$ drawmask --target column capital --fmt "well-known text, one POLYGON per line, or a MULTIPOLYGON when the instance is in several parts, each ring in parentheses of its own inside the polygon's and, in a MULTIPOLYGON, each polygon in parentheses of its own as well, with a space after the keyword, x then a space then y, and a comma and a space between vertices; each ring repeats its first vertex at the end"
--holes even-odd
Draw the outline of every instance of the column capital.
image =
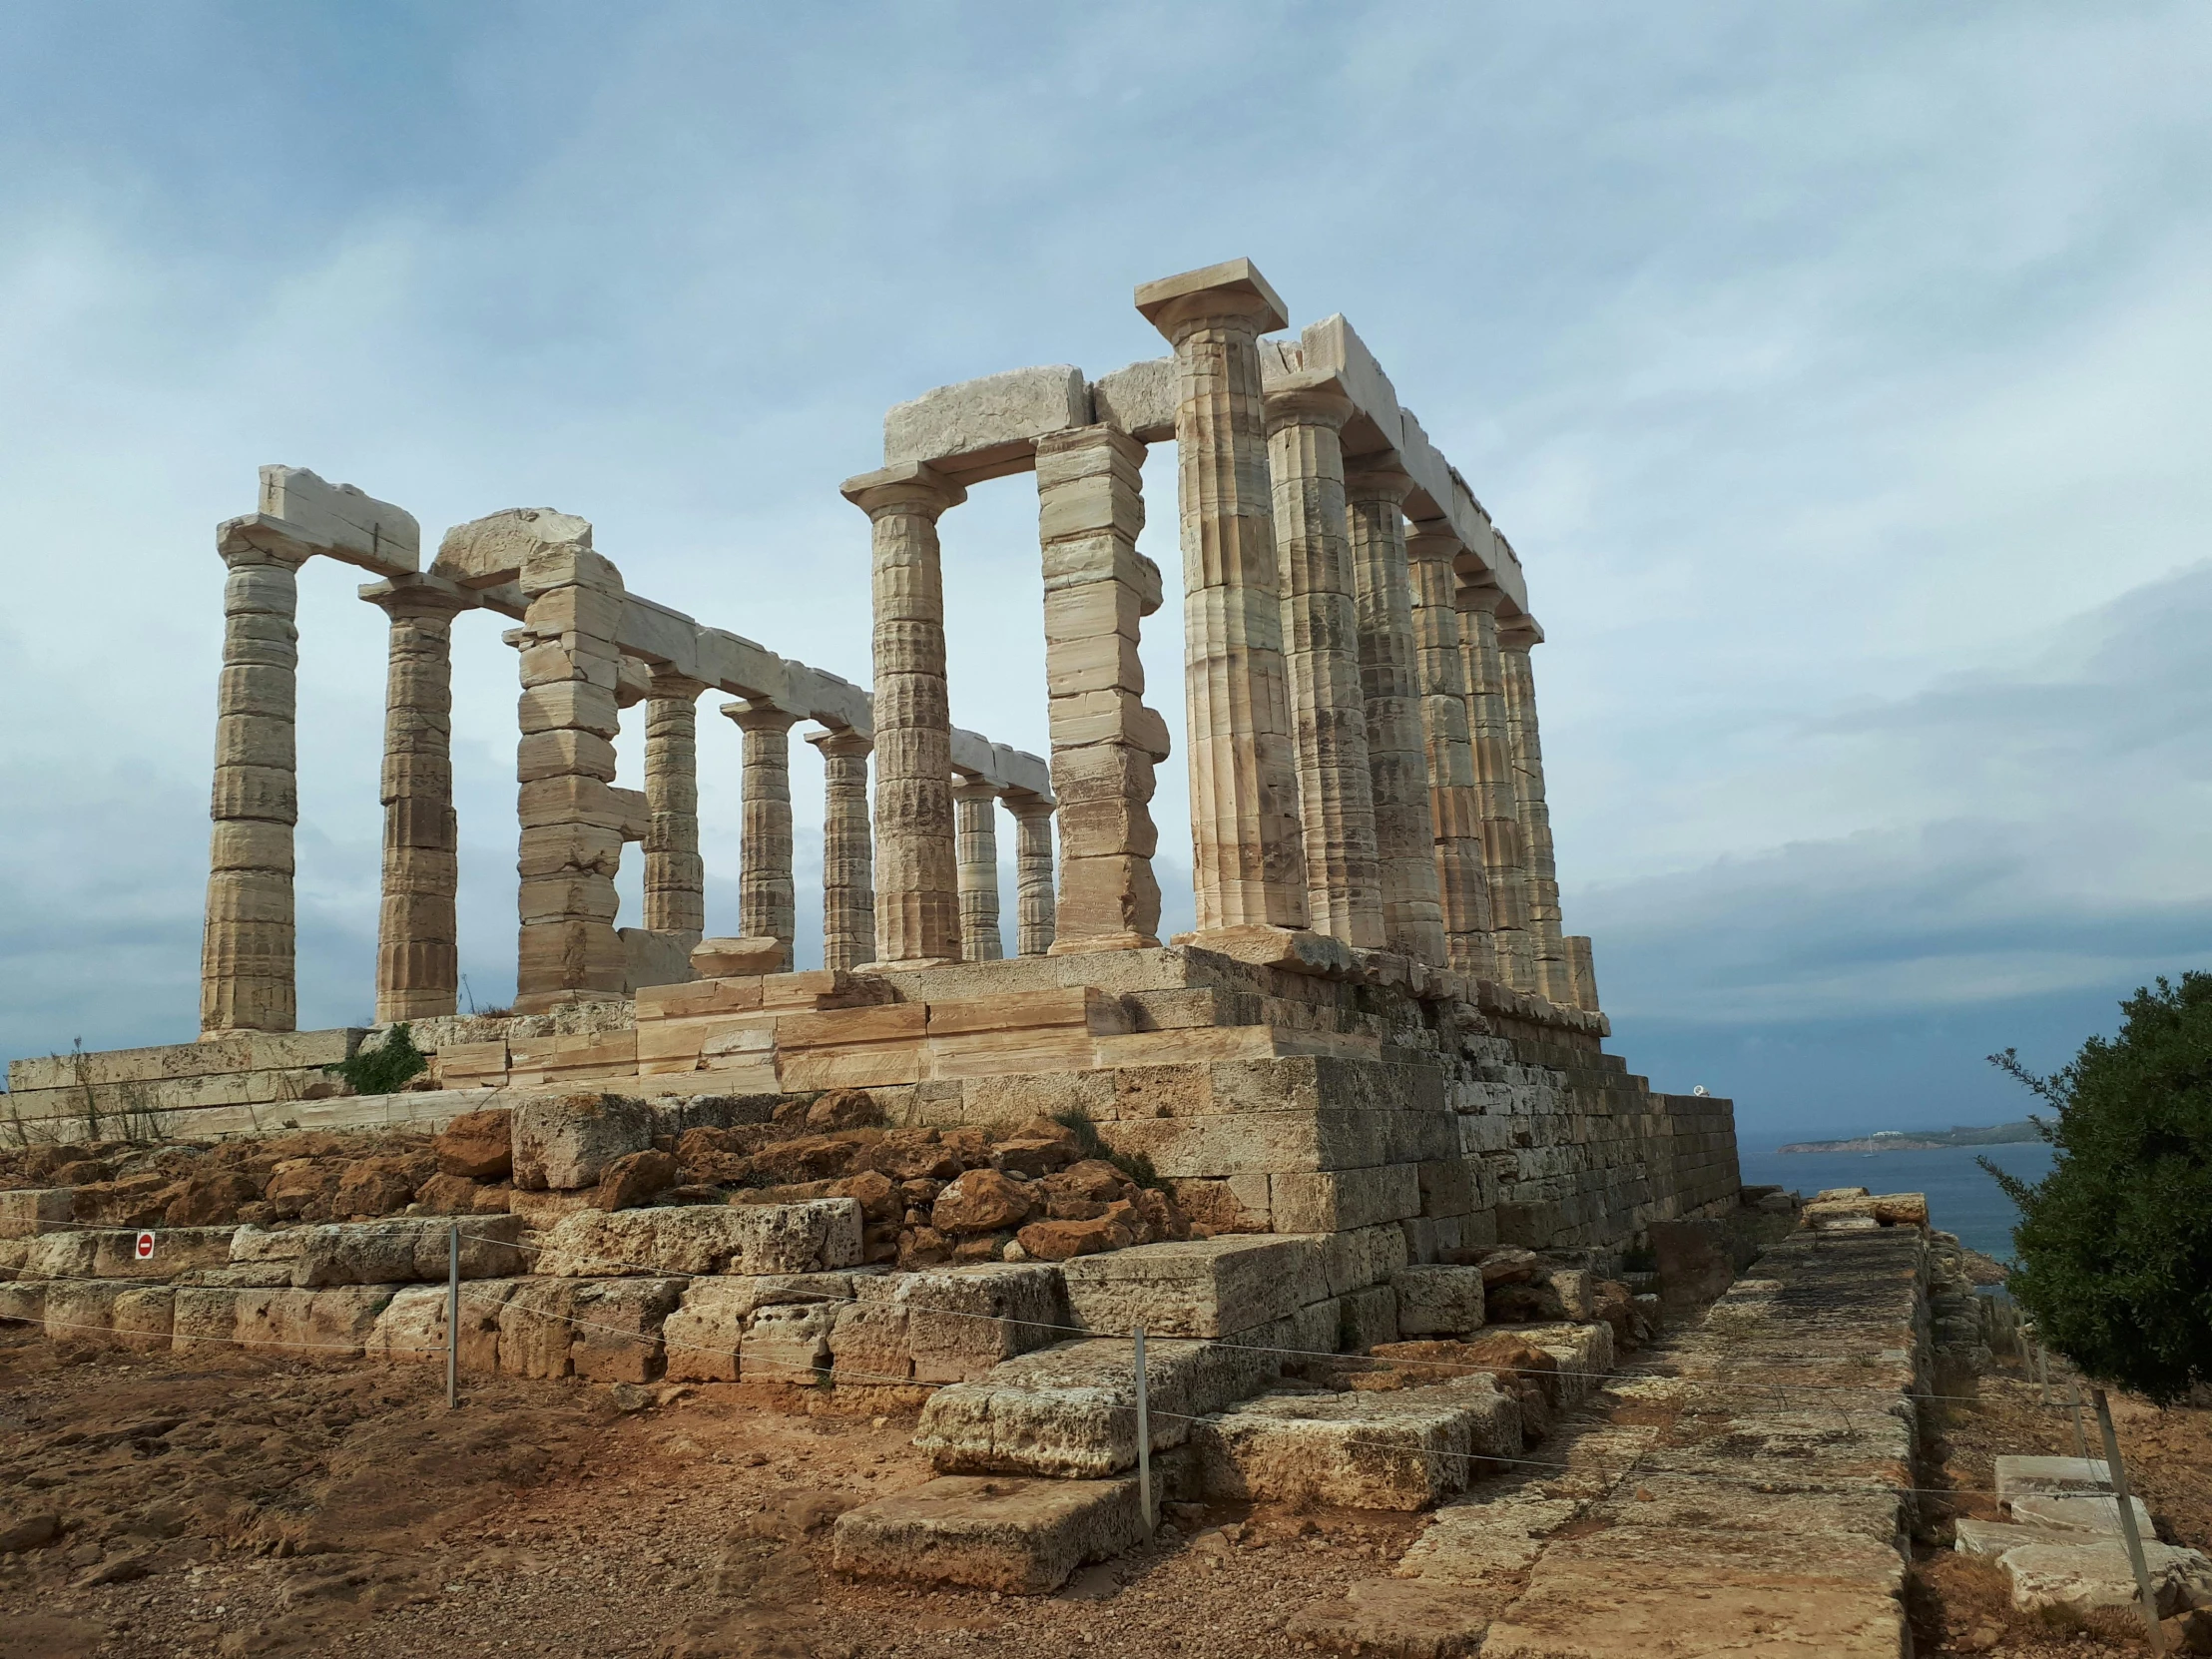
POLYGON ((826 756, 868 756, 872 749, 872 742, 870 738, 850 728, 830 728, 805 734, 805 740, 816 747, 826 756))
POLYGON ((1460 611, 1484 613, 1496 618, 1505 598, 1501 589, 1491 585, 1462 582, 1454 589, 1454 605, 1460 611))
POLYGON ((1440 519, 1410 520, 1406 538, 1408 558, 1416 563, 1447 562, 1467 551, 1463 541, 1448 521, 1440 519))
POLYGON ((1340 375, 1330 370, 1308 370, 1268 385, 1265 392, 1265 418, 1270 435, 1287 426, 1314 426, 1340 432, 1357 409, 1340 375))
POLYGON ((1010 815, 1019 822, 1051 817, 1055 809, 1055 802, 1025 791, 1013 791, 1000 796, 1001 802, 1010 815))
POLYGON ((1001 797, 1001 788, 982 778, 954 774, 951 781, 951 790, 955 800, 995 802, 1001 797))
POLYGON ((840 493, 876 521, 884 516, 922 514, 931 520, 967 499, 965 488, 924 463, 911 462, 852 477, 840 484, 840 493))
POLYGON ((786 733, 803 718, 769 704, 741 700, 722 705, 720 712, 747 733, 777 734, 786 733))
POLYGON ((230 569, 261 565, 296 569, 312 557, 316 549, 292 535, 277 521, 260 513, 227 520, 217 528, 217 554, 230 569))
POLYGON ((1385 450, 1374 454, 1347 458, 1346 465, 1347 502, 1400 507, 1412 489, 1414 481, 1403 468, 1395 450, 1385 450))
POLYGON ((1498 621, 1498 635, 1501 649, 1525 653, 1544 640, 1543 632, 1532 617, 1523 614, 1509 617, 1500 614, 1498 621))
POLYGON ((1135 307, 1165 336, 1176 342, 1196 329, 1216 322, 1248 321, 1259 334, 1288 326, 1288 313, 1283 301, 1249 259, 1241 258, 1140 284, 1134 294, 1135 307))
POLYGON ((650 671, 647 682, 649 695, 653 700, 694 702, 710 689, 708 683, 648 664, 650 671))
POLYGON ((475 594, 439 577, 424 574, 394 577, 361 586, 357 595, 365 602, 375 605, 391 617, 427 618, 450 617, 480 604, 475 594))

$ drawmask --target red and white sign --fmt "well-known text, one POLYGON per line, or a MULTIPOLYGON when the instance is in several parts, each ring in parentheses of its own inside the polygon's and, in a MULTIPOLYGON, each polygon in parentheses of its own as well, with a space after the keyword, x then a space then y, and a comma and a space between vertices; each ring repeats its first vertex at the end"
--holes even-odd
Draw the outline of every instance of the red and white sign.
POLYGON ((155 1242, 155 1234, 150 1231, 143 1231, 137 1234, 135 1245, 135 1253, 138 1260, 143 1261, 150 1260, 154 1254, 155 1242))

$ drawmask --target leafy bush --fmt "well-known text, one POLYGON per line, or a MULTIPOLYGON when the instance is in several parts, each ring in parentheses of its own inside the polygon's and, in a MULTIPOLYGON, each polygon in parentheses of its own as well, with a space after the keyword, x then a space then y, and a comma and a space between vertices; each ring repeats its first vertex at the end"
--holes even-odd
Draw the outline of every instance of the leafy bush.
POLYGON ((2052 1169, 2031 1185, 1980 1161, 2021 1211, 2009 1292, 2035 1320, 2040 1340, 2092 1378, 2169 1404, 2212 1376, 2212 974, 2189 971, 2176 987, 2163 978, 2122 1003, 2123 1021, 2116 1038, 2091 1037, 2068 1064, 2046 1078, 2033 1075, 2010 1049, 1989 1059, 2057 1110, 2055 1119, 2039 1119, 2040 1135, 2056 1149, 2052 1169))
POLYGON ((1114 1151, 1106 1146, 1089 1116, 1079 1107, 1053 1114, 1052 1119, 1072 1132, 1084 1157, 1104 1160, 1119 1170, 1139 1187, 1167 1192, 1167 1185, 1157 1174, 1148 1155, 1143 1153, 1127 1154, 1114 1151))
POLYGON ((428 1058, 414 1045, 409 1024, 402 1022, 393 1026, 383 1043, 373 1048, 363 1047, 343 1061, 326 1066, 324 1071, 342 1078, 358 1095, 390 1094, 428 1069, 428 1058))

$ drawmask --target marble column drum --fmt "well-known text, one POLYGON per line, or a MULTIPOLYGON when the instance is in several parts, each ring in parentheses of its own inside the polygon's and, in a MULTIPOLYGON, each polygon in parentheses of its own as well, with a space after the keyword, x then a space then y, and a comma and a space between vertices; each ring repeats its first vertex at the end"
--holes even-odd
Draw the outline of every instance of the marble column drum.
POLYGON ((1391 455, 1356 459, 1347 465, 1348 536, 1355 579, 1360 659, 1386 949, 1442 967, 1447 957, 1434 852, 1434 833, 1420 713, 1402 504, 1412 483, 1391 455))
POLYGON ((795 836, 790 784, 789 734, 797 718, 779 709, 741 702, 725 705, 722 712, 743 731, 740 872, 740 934, 753 938, 775 938, 782 947, 779 972, 793 967, 796 925, 795 836))
POLYGON ((1468 699, 1456 608, 1454 560, 1465 548, 1448 524, 1415 523, 1406 543, 1412 593, 1416 675, 1430 797, 1435 861, 1448 967, 1460 972, 1495 979, 1492 910, 1481 845, 1477 797, 1468 723, 1468 699))
POLYGON ((1197 932, 1259 926, 1303 928, 1308 919, 1302 836, 1298 820, 1297 773, 1285 669, 1258 336, 1285 324, 1281 303, 1247 261, 1236 262, 1141 286, 1137 306, 1174 345, 1178 380, 1176 431, 1184 576, 1187 759, 1190 775, 1197 932))
POLYGON ((1516 774, 1508 718, 1504 670, 1498 640, 1498 609, 1503 597, 1496 588, 1463 585, 1455 592, 1468 689, 1469 727, 1474 766, 1479 830, 1492 906, 1492 940, 1499 981, 1513 988, 1530 992, 1538 987, 1528 928, 1530 895, 1516 774))
POLYGON ((952 790, 956 818, 961 931, 964 960, 971 962, 997 961, 1004 957, 999 925, 1000 905, 996 827, 996 791, 985 782, 965 780, 955 783, 952 790))
POLYGON ((870 516, 873 620, 873 735, 875 762, 876 964, 888 968, 947 964, 961 960, 955 833, 951 796, 950 727, 937 518, 965 498, 965 491, 918 462, 847 480, 842 492, 870 516))
POLYGON ((1365 703, 1361 688, 1358 609, 1348 539, 1341 431, 1354 405, 1334 376, 1305 375, 1268 391, 1266 410, 1288 678, 1295 738, 1309 916, 1313 929, 1361 948, 1381 948, 1385 941, 1365 703))
POLYGON ((473 596, 440 580, 421 576, 389 580, 360 590, 388 616, 386 720, 379 792, 384 818, 374 1016, 381 1023, 454 1014, 457 1006, 457 825, 453 801, 451 755, 451 637, 453 618, 475 604, 473 596))
POLYGON ((203 945, 201 1031, 204 1038, 239 1030, 289 1031, 295 1028, 293 837, 297 818, 295 728, 297 643, 296 570, 308 554, 269 550, 232 530, 218 547, 226 565, 224 655, 219 682, 217 735, 211 804, 213 826, 203 945))
POLYGON ((825 775, 824 889, 824 964, 830 970, 850 970, 871 959, 875 948, 872 853, 868 807, 868 739, 848 729, 811 733, 807 739, 822 755, 825 775))
POLYGON ((646 706, 644 786, 648 816, 643 848, 643 915, 645 928, 690 935, 695 943, 705 930, 704 865, 700 852, 697 769, 697 700, 708 688, 700 681, 665 672, 653 674, 646 706))
POLYGON ((1006 795, 1004 803, 1015 822, 1016 907, 1017 953, 1022 956, 1048 955, 1057 937, 1054 854, 1054 804, 1025 793, 1006 795))
POLYGON ((1140 479, 1145 445, 1106 424, 1049 433, 1038 440, 1036 458, 1052 784, 1057 806, 1060 858, 1056 924, 1046 942, 1053 954, 1157 946, 1161 899, 1152 864, 1158 833, 1150 810, 1157 766, 1170 753, 1166 723, 1142 701, 1146 681, 1138 649, 1142 618, 1157 610, 1162 600, 1159 570, 1134 545, 1146 519, 1140 479))

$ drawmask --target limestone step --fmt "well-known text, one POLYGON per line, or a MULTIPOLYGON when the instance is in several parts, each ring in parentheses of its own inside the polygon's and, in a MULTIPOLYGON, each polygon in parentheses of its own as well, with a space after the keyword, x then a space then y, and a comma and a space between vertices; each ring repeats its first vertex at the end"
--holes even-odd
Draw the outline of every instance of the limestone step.
POLYGON ((1068 1305, 1074 1324, 1101 1334, 1126 1335, 1140 1326, 1153 1336, 1193 1338, 1231 1337, 1284 1317, 1326 1298, 1328 1289, 1322 1239, 1303 1235, 1226 1235, 1211 1239, 1163 1243, 1071 1259, 1061 1265, 1068 1305))
POLYGON ((929 1584, 950 1583, 1014 1594, 1041 1595, 1058 1588, 1077 1567, 1118 1554, 1140 1542, 1144 1531, 1136 1478, 1075 1480, 943 1475, 911 1490, 885 1497, 840 1515, 832 1532, 832 1564, 841 1573, 929 1584))

